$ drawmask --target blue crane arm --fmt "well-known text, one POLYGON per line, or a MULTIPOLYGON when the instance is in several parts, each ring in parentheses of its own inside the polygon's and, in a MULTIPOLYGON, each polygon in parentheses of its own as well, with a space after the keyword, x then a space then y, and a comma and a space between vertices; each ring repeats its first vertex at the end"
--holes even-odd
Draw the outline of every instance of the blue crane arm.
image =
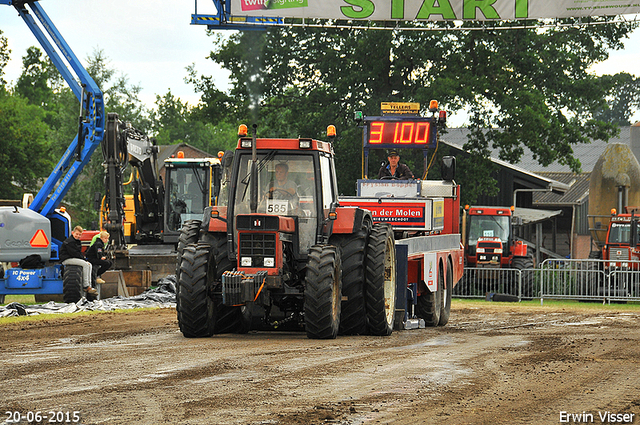
POLYGON ((37 1, 0 0, 0 4, 13 5, 33 33, 73 92, 80 102, 80 115, 78 125, 78 133, 34 199, 29 208, 47 217, 53 213, 90 159, 93 153, 103 139, 105 120, 103 93, 77 58, 48 16, 37 1), (49 36, 49 39, 35 20, 34 15, 49 36), (69 63, 71 70, 66 65, 63 58, 69 63), (27 4, 32 12, 27 9, 27 4))

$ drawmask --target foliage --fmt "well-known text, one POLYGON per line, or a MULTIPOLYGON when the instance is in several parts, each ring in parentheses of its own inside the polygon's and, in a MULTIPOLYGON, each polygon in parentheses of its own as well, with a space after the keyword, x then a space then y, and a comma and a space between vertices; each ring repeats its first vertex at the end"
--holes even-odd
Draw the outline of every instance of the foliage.
POLYGON ((0 179, 4 184, 0 185, 0 199, 21 199, 24 192, 37 192, 37 180, 50 172, 54 165, 49 156, 50 145, 46 140, 47 126, 44 122, 44 114, 41 109, 33 105, 29 105, 25 99, 0 91, 0 179))
POLYGON ((623 126, 631 125, 631 117, 634 110, 640 109, 640 81, 636 77, 626 73, 619 73, 612 76, 607 75, 603 76, 601 80, 603 85, 609 87, 608 95, 604 104, 596 111, 595 116, 600 120, 623 126))
MULTIPOLYGON (((24 189, 28 186, 30 191, 37 191, 36 181, 47 176, 76 136, 79 110, 78 100, 50 60, 37 47, 30 47, 23 58, 23 71, 11 93, 6 96, 13 108, 20 111, 1 117, 6 120, 15 119, 20 125, 1 125, 0 132, 17 129, 15 137, 5 137, 1 142, 12 143, 12 148, 29 153, 29 157, 21 159, 18 163, 29 170, 20 170, 20 178, 13 177, 17 172, 9 166, 1 171, 11 173, 11 178, 24 189)), ((106 113, 113 112, 143 131, 149 131, 151 124, 147 108, 139 99, 140 86, 130 86, 125 75, 116 77, 116 70, 111 67, 108 59, 101 50, 96 50, 87 60, 86 70, 103 91, 106 113)), ((104 174, 102 153, 98 148, 76 182, 71 188, 63 201, 72 216, 73 222, 87 228, 97 228, 98 216, 93 204, 94 194, 104 192, 104 174)), ((13 188, 14 196, 21 198, 21 190, 13 188)), ((7 149, 7 157, 11 152, 7 149)))
POLYGON ((4 69, 7 65, 9 60, 11 51, 8 47, 8 42, 7 38, 2 35, 3 32, 0 28, 0 91, 4 90, 4 86, 7 84, 3 77, 4 73, 4 69))
POLYGON ((54 95, 54 88, 50 83, 58 73, 52 62, 48 59, 43 59, 41 50, 35 47, 29 47, 26 54, 23 58, 23 69, 22 73, 18 79, 14 89, 15 93, 27 99, 31 104, 46 107, 53 101, 54 95))
MULTIPOLYGON (((471 137, 465 147, 472 155, 471 160, 460 162, 460 175, 473 175, 465 189, 470 203, 476 195, 496 193, 496 184, 490 177, 490 168, 479 171, 477 158, 487 158, 491 149, 498 149, 500 159, 517 164, 526 146, 543 166, 556 161, 578 172, 581 163, 573 156, 572 146, 594 139, 607 139, 617 132, 613 123, 598 120, 596 114, 612 86, 589 73, 589 66, 608 57, 608 49, 621 49, 621 41, 636 24, 605 23, 586 26, 570 26, 575 22, 569 19, 560 22, 562 26, 533 28, 538 22, 525 22, 530 28, 504 30, 498 22, 493 29, 476 30, 483 24, 466 21, 467 31, 447 31, 454 23, 419 23, 406 25, 425 26, 443 31, 380 31, 357 29, 292 27, 237 33, 224 40, 216 39, 210 57, 231 72, 232 89, 226 102, 231 105, 229 113, 239 121, 258 122, 260 135, 321 137, 326 124, 335 124, 340 132, 335 144, 340 191, 350 195, 361 170, 351 164, 361 156, 361 130, 351 121, 354 111, 361 110, 366 115, 378 115, 380 101, 404 101, 419 102, 426 107, 431 99, 438 99, 443 107, 452 112, 469 110, 471 137)), ((606 23, 607 18, 591 18, 606 23)))
POLYGON ((151 115, 153 123, 152 129, 159 144, 163 145, 185 143, 208 152, 212 155, 216 155, 218 151, 234 148, 237 140, 235 126, 231 127, 223 121, 218 121, 216 126, 206 120, 211 108, 192 108, 168 91, 163 97, 156 95, 156 102, 157 110, 152 111, 151 115))

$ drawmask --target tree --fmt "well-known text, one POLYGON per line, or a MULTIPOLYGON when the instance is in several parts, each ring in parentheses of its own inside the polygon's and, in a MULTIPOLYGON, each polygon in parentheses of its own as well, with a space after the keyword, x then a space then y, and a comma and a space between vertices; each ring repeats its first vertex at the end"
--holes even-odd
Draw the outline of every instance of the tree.
POLYGON ((4 86, 7 84, 3 77, 4 75, 4 69, 7 65, 10 58, 11 51, 8 47, 8 41, 6 37, 2 35, 3 32, 0 28, 0 91, 4 90, 4 86))
POLYGON ((153 130, 159 144, 164 145, 184 142, 216 156, 218 151, 233 148, 237 140, 235 126, 231 127, 224 122, 220 121, 216 125, 202 120, 202 116, 207 116, 207 112, 198 108, 192 108, 186 103, 177 98, 170 91, 161 97, 156 95, 156 102, 157 110, 152 111, 153 130))
POLYGON ((605 99, 606 103, 601 106, 595 113, 597 119, 607 122, 622 126, 627 126, 632 124, 631 119, 634 110, 640 109, 640 81, 636 77, 626 73, 620 73, 612 76, 606 75, 601 78, 602 83, 605 87, 609 87, 608 94, 605 99))
POLYGON ((3 183, 0 187, 0 199, 21 199, 24 192, 36 192, 38 179, 45 177, 49 174, 54 165, 49 156, 50 145, 46 142, 47 126, 43 120, 43 112, 40 108, 28 104, 26 100, 17 96, 12 96, 0 90, 0 179, 3 183))
POLYGON ((22 96, 28 100, 30 104, 46 107, 51 102, 54 100, 54 90, 56 80, 59 74, 51 61, 47 58, 43 58, 42 51, 38 48, 33 46, 28 48, 22 62, 23 70, 17 81, 16 85, 14 89, 15 94, 22 96))
MULTIPOLYGON (((471 138, 465 147, 478 157, 486 158, 490 148, 497 148, 501 159, 517 164, 525 145, 543 166, 557 161, 579 171, 581 163, 573 157, 572 145, 589 142, 590 138, 607 139, 617 132, 614 124, 597 120, 594 113, 608 92, 600 79, 588 73, 590 65, 607 58, 608 50, 622 48, 621 39, 635 28, 635 24, 605 23, 607 18, 591 18, 603 24, 575 27, 575 21, 568 19, 561 22, 564 26, 533 28, 538 22, 515 23, 530 28, 506 30, 500 27, 514 24, 495 24, 495 28, 479 30, 483 24, 468 22, 463 24, 466 30, 447 31, 454 23, 418 23, 402 25, 426 27, 443 31, 378 31, 357 29, 292 27, 237 33, 225 40, 217 39, 210 57, 231 72, 232 87, 230 95, 236 105, 232 111, 240 120, 260 120, 259 132, 263 135, 276 132, 279 137, 301 135, 319 137, 327 124, 336 124, 341 134, 335 142, 340 192, 351 193, 361 171, 350 166, 360 155, 361 132, 351 120, 354 111, 361 110, 367 115, 378 115, 381 101, 419 101, 425 109, 431 99, 438 99, 443 107, 451 111, 470 110, 471 138)), ((470 181, 466 193, 487 194, 495 190, 495 184, 485 179, 470 181)), ((460 175, 467 173, 461 166, 460 175)))

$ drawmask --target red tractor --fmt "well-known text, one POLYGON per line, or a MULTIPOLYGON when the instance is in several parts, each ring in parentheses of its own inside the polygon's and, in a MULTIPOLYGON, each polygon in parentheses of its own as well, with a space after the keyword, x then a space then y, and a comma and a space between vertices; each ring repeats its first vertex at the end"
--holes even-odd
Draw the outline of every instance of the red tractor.
POLYGON ((640 253, 638 228, 638 221, 640 218, 637 214, 640 209, 639 207, 625 207, 625 213, 618 214, 616 209, 612 209, 608 226, 606 229, 606 238, 603 240, 596 239, 595 242, 599 250, 590 252, 590 258, 609 260, 606 267, 623 268, 636 270, 640 269, 640 253))
POLYGON ((393 231, 388 224, 373 224, 371 213, 361 208, 341 206, 338 201, 333 149, 330 143, 312 139, 257 139, 254 124, 253 137, 247 137, 247 126, 241 125, 237 149, 224 155, 221 194, 217 206, 206 208, 203 219, 187 221, 182 228, 178 248, 178 268, 177 313, 180 330, 187 337, 202 337, 229 332, 243 333, 253 329, 305 329, 309 338, 335 338, 337 334, 357 334, 390 335, 393 329, 396 299, 396 269, 393 231))
MULTIPOLYGON (((532 269, 534 265, 532 257, 528 254, 527 245, 514 237, 513 228, 515 219, 512 208, 504 207, 472 207, 466 206, 464 218, 467 222, 464 226, 465 232, 465 266, 473 268, 484 268, 495 269, 508 268, 521 270, 532 269)), ((522 285, 523 296, 532 297, 532 278, 531 273, 523 274, 522 285)))
POLYGON ((627 206, 624 213, 617 213, 617 209, 612 209, 608 227, 592 228, 592 235, 596 236, 594 243, 598 246, 598 250, 590 251, 589 259, 606 260, 601 262, 592 262, 588 265, 590 270, 599 270, 604 271, 604 275, 589 273, 590 289, 599 296, 606 295, 620 297, 637 296, 640 292, 640 242, 640 227, 638 223, 640 218, 637 214, 640 208, 627 206), (610 284, 607 288, 605 276, 609 276, 610 284), (602 234, 606 231, 606 235, 603 239, 602 234))

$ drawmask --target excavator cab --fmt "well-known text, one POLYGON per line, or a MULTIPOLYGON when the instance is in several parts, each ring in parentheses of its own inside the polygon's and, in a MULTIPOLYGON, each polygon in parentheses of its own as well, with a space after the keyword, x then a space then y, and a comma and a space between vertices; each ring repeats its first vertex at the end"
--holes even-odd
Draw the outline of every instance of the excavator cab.
POLYGON ((188 220, 201 219, 205 208, 216 204, 220 188, 220 160, 216 158, 187 158, 179 157, 165 160, 166 175, 165 180, 166 193, 165 200, 166 221, 165 230, 165 242, 168 238, 177 240, 180 229, 184 222, 188 220))

